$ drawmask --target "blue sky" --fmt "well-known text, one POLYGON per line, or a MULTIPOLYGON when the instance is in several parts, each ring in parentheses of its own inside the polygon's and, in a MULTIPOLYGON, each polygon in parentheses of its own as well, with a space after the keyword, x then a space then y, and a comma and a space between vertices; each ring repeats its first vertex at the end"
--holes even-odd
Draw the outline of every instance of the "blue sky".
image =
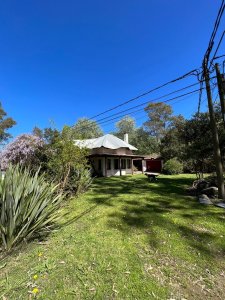
MULTIPOLYGON (((64 124, 73 125, 79 117, 90 117, 158 85, 200 66, 214 23, 221 0, 139 0, 115 0, 111 1, 95 0, 78 1, 70 0, 42 0, 36 1, 26 0, 0 1, 0 99, 7 113, 17 121, 17 125, 11 131, 13 135, 31 131, 35 125, 43 128, 53 124, 60 129, 64 124)), ((175 113, 182 113, 186 118, 196 111, 199 96, 195 95, 173 105, 175 113)), ((148 96, 122 108, 125 109, 196 81, 193 77, 148 96)), ((136 115, 138 126, 144 121, 144 114, 141 112, 136 115)), ((104 128, 106 132, 113 129, 113 124, 107 124, 104 128)), ((224 53, 224 42, 219 52, 224 53)), ((220 30, 224 29, 224 18, 220 30)))

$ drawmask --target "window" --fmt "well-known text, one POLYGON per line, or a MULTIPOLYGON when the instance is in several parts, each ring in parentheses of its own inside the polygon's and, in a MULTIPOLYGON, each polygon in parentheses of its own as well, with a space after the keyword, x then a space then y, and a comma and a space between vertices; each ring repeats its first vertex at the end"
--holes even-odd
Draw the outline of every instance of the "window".
POLYGON ((111 170, 111 159, 107 159, 107 170, 111 170))
POLYGON ((126 159, 121 159, 121 169, 126 169, 126 159))
POLYGON ((118 159, 114 159, 114 169, 119 169, 119 160, 118 159))
POLYGON ((100 158, 98 161, 98 171, 101 171, 102 169, 102 162, 100 158))
POLYGON ((131 159, 127 159, 127 169, 131 169, 131 159))

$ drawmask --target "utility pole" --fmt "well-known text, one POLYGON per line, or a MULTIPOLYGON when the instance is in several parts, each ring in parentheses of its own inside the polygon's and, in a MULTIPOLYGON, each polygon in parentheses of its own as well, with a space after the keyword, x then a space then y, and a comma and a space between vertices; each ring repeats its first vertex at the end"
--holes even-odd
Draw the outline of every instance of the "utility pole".
POLYGON ((217 78, 218 88, 220 99, 221 106, 221 110, 224 126, 225 128, 225 80, 223 75, 221 75, 219 65, 220 64, 216 63, 215 66, 217 78))
POLYGON ((207 60, 205 56, 203 63, 203 71, 205 82, 208 101, 208 106, 210 119, 210 123, 213 140, 214 156, 215 163, 216 167, 216 171, 218 184, 218 197, 224 200, 225 200, 224 182, 223 175, 223 168, 221 154, 219 143, 218 131, 217 130, 216 121, 214 112, 213 105, 211 90, 210 84, 209 71, 207 65, 207 60))

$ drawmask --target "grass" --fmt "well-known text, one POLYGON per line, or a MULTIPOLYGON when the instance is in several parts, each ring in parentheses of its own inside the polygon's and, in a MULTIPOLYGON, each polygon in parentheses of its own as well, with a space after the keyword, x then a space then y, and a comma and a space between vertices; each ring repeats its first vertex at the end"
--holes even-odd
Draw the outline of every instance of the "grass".
POLYGON ((151 184, 144 175, 137 175, 132 177, 128 176, 96 179, 90 191, 78 199, 73 199, 64 210, 64 215, 60 229, 52 234, 44 241, 31 243, 22 247, 0 262, 0 299, 75 299, 203 299, 225 299, 224 285, 225 275, 224 269, 225 239, 225 210, 218 208, 199 205, 195 198, 186 195, 185 188, 192 183, 194 177, 190 175, 168 176, 161 176, 157 182, 151 184), (31 293, 34 288, 38 289, 37 295, 31 293))

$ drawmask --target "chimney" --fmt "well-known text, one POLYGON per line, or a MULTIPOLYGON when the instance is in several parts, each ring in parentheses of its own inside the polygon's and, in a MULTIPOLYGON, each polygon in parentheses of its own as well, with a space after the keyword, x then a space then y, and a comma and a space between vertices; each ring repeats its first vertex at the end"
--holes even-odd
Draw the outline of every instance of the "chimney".
POLYGON ((124 136, 124 142, 128 143, 128 133, 125 133, 124 136))

